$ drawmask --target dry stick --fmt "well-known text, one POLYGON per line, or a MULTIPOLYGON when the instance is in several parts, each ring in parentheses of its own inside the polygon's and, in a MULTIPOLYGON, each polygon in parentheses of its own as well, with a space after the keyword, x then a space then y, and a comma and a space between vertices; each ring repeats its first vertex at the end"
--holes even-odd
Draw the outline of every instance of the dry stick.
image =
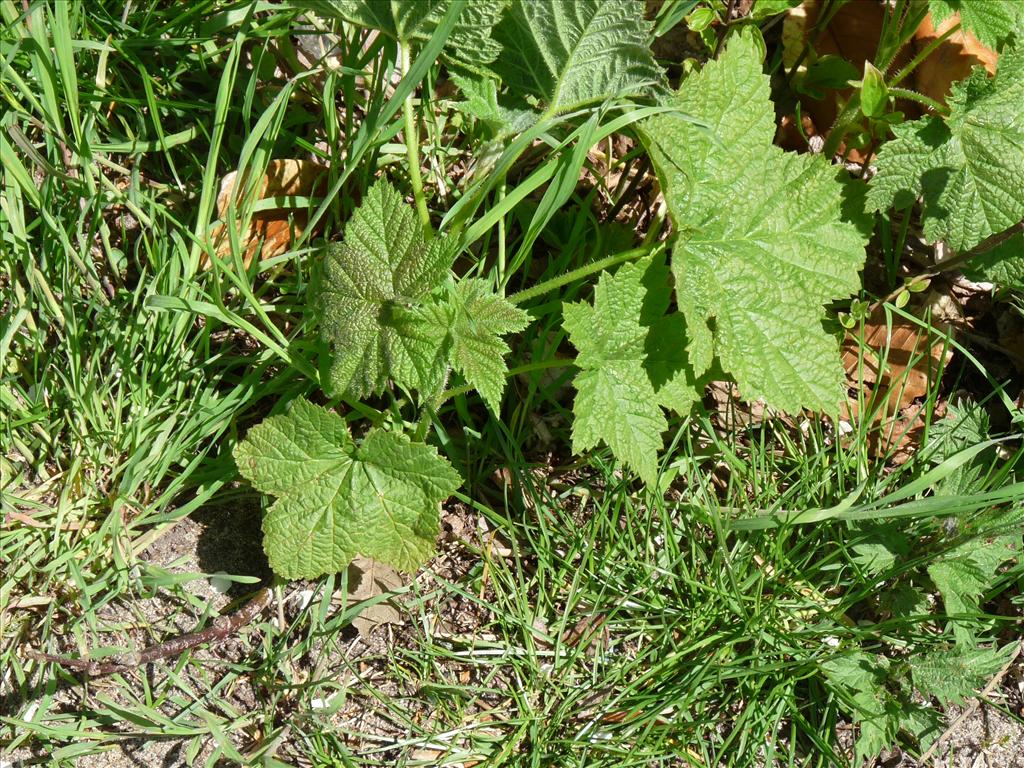
POLYGON ((960 715, 928 749, 917 761, 922 765, 935 754, 937 750, 964 721, 972 715, 980 707, 981 701, 992 692, 1021 653, 1024 646, 1024 640, 1017 647, 1011 657, 1001 669, 989 682, 981 692, 960 715))
POLYGON ((207 629, 178 636, 159 644, 146 647, 140 652, 119 655, 108 661, 98 661, 60 656, 29 649, 25 650, 25 656, 38 661, 51 662, 66 668, 82 672, 91 676, 104 675, 128 670, 159 659, 173 657, 190 648, 203 644, 222 640, 250 622, 261 613, 270 601, 272 594, 271 589, 263 589, 245 605, 234 613, 217 617, 207 629))

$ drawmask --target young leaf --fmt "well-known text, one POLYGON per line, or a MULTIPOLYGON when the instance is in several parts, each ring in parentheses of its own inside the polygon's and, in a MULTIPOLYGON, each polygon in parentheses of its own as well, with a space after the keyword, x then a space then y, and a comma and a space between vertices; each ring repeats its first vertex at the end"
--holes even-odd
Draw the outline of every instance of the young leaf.
POLYGON ((877 755, 894 740, 898 724, 894 719, 894 703, 885 687, 889 663, 885 657, 867 654, 858 651, 850 655, 830 659, 821 665, 832 685, 845 691, 853 705, 853 719, 861 728, 855 747, 858 764, 877 755))
POLYGON ((864 260, 864 240, 855 227, 841 219, 842 187, 824 158, 786 153, 773 145, 774 113, 769 97, 769 80, 762 70, 759 48, 752 33, 733 36, 721 58, 687 79, 669 102, 683 113, 710 124, 710 132, 672 113, 650 118, 642 126, 643 137, 662 183, 669 211, 679 232, 672 259, 678 305, 687 322, 689 360, 696 376, 704 374, 716 353, 725 371, 736 378, 745 399, 765 398, 771 405, 793 412, 805 406, 833 412, 842 397, 843 375, 837 340, 823 329, 825 303, 858 290, 858 271, 864 260))
POLYGON ((516 96, 539 105, 552 114, 560 114, 612 96, 634 94, 663 79, 663 74, 655 62, 649 46, 651 24, 643 19, 643 3, 624 0, 542 0, 516 0, 494 28, 493 36, 504 48, 492 67, 516 96))
POLYGON ((1017 44, 1002 53, 995 78, 989 78, 983 68, 976 68, 968 79, 954 85, 950 101, 951 114, 947 120, 934 115, 893 127, 895 138, 882 146, 877 159, 878 172, 871 182, 868 200, 873 209, 881 210, 890 206, 907 207, 919 196, 924 196, 924 233, 929 240, 942 240, 957 251, 967 250, 1024 219, 1024 45, 1017 44))
POLYGON ((285 578, 313 578, 343 569, 358 553, 411 572, 431 555, 439 526, 439 504, 456 490, 462 481, 457 472, 429 445, 412 442, 401 434, 374 430, 359 445, 352 440, 344 421, 338 414, 299 399, 287 414, 270 417, 252 429, 233 452, 240 471, 258 490, 277 497, 263 521, 264 547, 274 572, 285 578))
POLYGON ((971 615, 978 611, 978 599, 990 585, 1000 565, 1017 554, 1015 548, 1020 546, 1021 538, 1018 534, 987 541, 971 540, 953 550, 926 568, 928 573, 941 594, 947 615, 959 617, 951 620, 954 635, 958 644, 968 646, 974 643, 970 620, 962 618, 964 614, 971 615))
POLYGON ((464 279, 457 284, 455 291, 456 314, 451 329, 451 359, 453 364, 480 393, 488 407, 496 414, 500 412, 501 397, 504 390, 507 371, 504 357, 509 351, 508 345, 501 339, 501 335, 523 330, 529 322, 528 314, 493 292, 486 280, 464 279))
POLYGON ((380 181, 371 188, 345 228, 343 244, 329 248, 321 297, 324 333, 333 344, 335 356, 331 372, 331 384, 335 391, 357 398, 381 392, 389 375, 405 387, 432 394, 443 384, 447 356, 446 333, 439 333, 434 325, 417 322, 418 315, 410 310, 438 302, 429 294, 447 278, 456 252, 456 241, 442 236, 426 242, 414 211, 390 184, 380 181))
POLYGON ((865 61, 861 92, 861 110, 864 115, 877 118, 884 114, 888 101, 888 91, 884 74, 875 67, 871 62, 865 61))
POLYGON ((912 678, 915 687, 921 692, 938 698, 944 705, 964 703, 966 699, 974 695, 1006 664, 1015 646, 1011 644, 1002 649, 992 648, 956 646, 950 649, 944 649, 909 658, 912 678))
POLYGON ((1015 31, 1019 30, 1024 20, 1024 4, 1017 0, 985 0, 981 3, 977 0, 929 0, 929 9, 934 27, 938 28, 952 13, 959 13, 962 27, 976 36, 979 41, 991 48, 998 48, 1015 31))
POLYGON ((564 325, 570 340, 579 352, 576 363, 581 370, 573 381, 578 393, 574 402, 573 451, 579 454, 603 441, 611 448, 616 457, 632 468, 648 483, 654 483, 657 475, 657 454, 663 446, 661 435, 668 425, 657 400, 654 387, 645 369, 645 343, 649 328, 641 324, 641 315, 649 285, 658 283, 652 257, 620 267, 614 275, 603 272, 596 287, 593 306, 583 302, 563 305, 564 325))

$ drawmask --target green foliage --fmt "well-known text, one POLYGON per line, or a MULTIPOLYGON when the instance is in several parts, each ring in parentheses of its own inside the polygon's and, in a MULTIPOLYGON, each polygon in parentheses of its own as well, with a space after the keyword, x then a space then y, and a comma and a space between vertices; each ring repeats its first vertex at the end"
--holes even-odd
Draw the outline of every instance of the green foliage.
MULTIPOLYGON (((948 403, 946 415, 931 426, 925 448, 933 462, 938 463, 950 459, 958 453, 989 439, 989 416, 983 408, 973 401, 965 400, 958 403, 948 403)), ((986 466, 991 466, 995 445, 988 450, 980 453, 967 463, 959 467, 941 482, 935 490, 936 495, 955 495, 968 492, 977 486, 986 466)))
POLYGON ((864 261, 864 241, 855 227, 841 220, 842 190, 833 170, 822 158, 784 152, 773 145, 774 113, 756 39, 747 34, 732 37, 722 57, 685 81, 669 103, 679 111, 709 123, 710 132, 672 113, 655 117, 642 124, 643 133, 679 233, 672 257, 676 299, 687 323, 689 361, 698 376, 708 370, 715 356, 740 385, 741 395, 750 400, 764 397, 770 404, 792 412, 807 407, 834 412, 841 396, 843 377, 836 339, 823 328, 825 303, 858 290, 858 271, 864 261))
POLYGON ((971 646, 976 642, 975 629, 977 622, 973 617, 979 611, 979 598, 990 585, 999 567, 1008 560, 1016 556, 1022 536, 1018 533, 986 540, 971 539, 949 552, 928 566, 927 571, 940 594, 956 640, 959 645, 971 646))
POLYGON ((425 322, 424 314, 445 312, 441 299, 431 293, 447 278, 456 253, 456 241, 443 237, 426 240, 414 212, 391 185, 381 181, 372 187, 346 226, 342 245, 331 247, 327 256, 321 302, 323 328, 336 350, 330 379, 335 391, 357 398, 382 392, 389 376, 402 386, 433 395, 443 384, 445 369, 443 342, 446 323, 425 322))
POLYGON ((258 489, 277 498, 263 519, 264 546, 273 570, 285 578, 313 578, 343 569, 358 553, 408 571, 415 570, 432 552, 439 525, 439 505, 462 483, 457 472, 432 447, 412 441, 400 434, 374 429, 358 444, 352 440, 345 422, 336 413, 298 399, 287 414, 274 416, 253 427, 234 451, 240 472, 258 489))
MULTIPOLYGON (((404 43, 429 38, 453 0, 310 0, 303 5, 325 16, 337 15, 357 25, 377 30, 404 43)), ((491 29, 512 0, 473 0, 464 4, 457 22, 445 44, 445 55, 458 63, 473 66, 483 66, 493 61, 501 51, 500 45, 491 37, 491 29)))
POLYGON ((1013 32, 1019 32, 1024 21, 1024 5, 1018 0, 928 0, 929 10, 936 28, 954 13, 959 13, 962 27, 971 32, 983 43, 992 48, 999 48, 1013 32))
POLYGON ((643 19, 643 3, 627 0, 608 2, 601 0, 547 0, 540 2, 516 0, 492 31, 503 50, 491 66, 519 103, 541 108, 550 114, 559 114, 612 97, 637 94, 662 81, 663 75, 649 48, 650 24, 643 19))
POLYGON ((668 427, 661 405, 685 412, 697 397, 692 382, 686 387, 686 370, 682 350, 681 318, 664 315, 669 303, 668 269, 660 257, 651 257, 621 267, 614 275, 603 272, 595 289, 593 306, 581 301, 563 306, 564 326, 579 352, 576 363, 581 370, 573 381, 578 393, 574 402, 573 449, 577 454, 605 441, 614 454, 649 483, 656 482, 657 456, 662 447, 661 433, 668 427))
POLYGON ((528 314, 493 292, 487 282, 477 279, 467 279, 458 283, 454 292, 455 316, 449 328, 450 354, 453 366, 464 375, 468 383, 478 390, 495 415, 499 413, 501 397, 504 390, 507 371, 504 357, 510 350, 502 335, 523 330, 529 322, 528 314))
POLYGON ((1018 233, 989 250, 974 257, 964 266, 964 272, 973 279, 983 281, 990 281, 1006 288, 1020 292, 1024 290, 1024 234, 1018 233))
POLYGON ((1011 644, 1001 649, 997 648, 955 646, 951 648, 941 648, 922 655, 911 657, 910 668, 914 687, 922 693, 936 697, 943 704, 962 704, 984 686, 1009 660, 1015 645, 1011 644))
POLYGON ((1024 219, 1024 107, 1024 46, 1016 45, 1003 51, 995 77, 990 78, 982 68, 976 68, 969 78, 953 86, 948 119, 932 115, 894 127, 895 138, 882 146, 877 159, 878 172, 871 182, 869 202, 877 211, 891 206, 905 208, 921 195, 924 201, 924 233, 929 240, 943 240, 956 251, 964 251, 1024 219))

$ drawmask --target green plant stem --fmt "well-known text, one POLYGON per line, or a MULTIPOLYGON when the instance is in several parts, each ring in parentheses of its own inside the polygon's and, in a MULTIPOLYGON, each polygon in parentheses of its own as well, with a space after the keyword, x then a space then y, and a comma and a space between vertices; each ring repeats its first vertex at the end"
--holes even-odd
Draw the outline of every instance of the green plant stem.
POLYGON ((536 298, 563 286, 616 265, 652 254, 660 250, 660 246, 655 248, 644 247, 637 248, 611 255, 512 295, 508 300, 514 304, 520 304, 536 298))
POLYGON ((937 113, 943 115, 949 115, 949 108, 937 101, 912 90, 901 88, 889 88, 890 95, 896 98, 901 98, 919 103, 927 107, 937 113))
MULTIPOLYGON (((506 379, 521 374, 554 368, 563 368, 575 364, 572 359, 552 358, 545 360, 523 365, 509 369, 506 374, 506 379)), ((454 397, 468 393, 474 389, 473 385, 465 384, 445 391, 439 396, 438 403, 442 403, 454 397)))
MULTIPOLYGON (((423 187, 420 164, 418 133, 414 110, 414 91, 410 91, 403 102, 404 126, 409 175, 417 211, 424 229, 428 236, 433 232, 423 187)), ((411 66, 411 47, 403 40, 400 44, 400 54, 402 77, 408 76, 411 66)))
POLYGON ((954 34, 961 29, 961 24, 957 23, 939 37, 935 39, 924 49, 915 56, 911 61, 900 70, 888 84, 891 89, 896 86, 921 64, 921 62, 933 53, 948 39, 954 34))

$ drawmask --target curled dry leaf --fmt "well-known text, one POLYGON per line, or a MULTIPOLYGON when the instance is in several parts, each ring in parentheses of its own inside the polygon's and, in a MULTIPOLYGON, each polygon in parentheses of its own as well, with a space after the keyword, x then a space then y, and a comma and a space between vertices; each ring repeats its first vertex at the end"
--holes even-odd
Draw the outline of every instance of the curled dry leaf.
MULTIPOLYGON (((299 208, 287 207, 273 207, 253 212, 245 231, 239 231, 238 238, 245 266, 249 266, 258 251, 261 261, 286 252, 292 242, 304 232, 308 218, 308 209, 304 206, 299 208)), ((253 203, 269 198, 292 197, 310 197, 323 192, 325 169, 322 165, 304 160, 271 160, 254 194, 253 203)), ((235 196, 236 213, 240 213, 247 184, 238 185, 238 172, 231 172, 223 178, 217 200, 217 211, 221 222, 214 226, 210 234, 218 258, 230 258, 231 242, 226 223, 231 199, 235 196)), ((240 217, 233 224, 240 229, 242 222, 240 217)), ((204 258, 203 268, 210 266, 208 260, 204 258)))
MULTIPOLYGON (((917 401, 925 398, 953 357, 953 351, 946 342, 947 322, 932 320, 931 328, 894 314, 888 319, 883 305, 878 304, 860 328, 848 332, 843 343, 842 356, 850 394, 841 411, 842 420, 854 422, 861 418, 860 409, 862 402, 870 419, 870 449, 875 457, 887 456, 901 464, 918 445, 923 432, 922 407, 917 401)), ((934 293, 927 304, 938 308, 945 303, 934 293)))

